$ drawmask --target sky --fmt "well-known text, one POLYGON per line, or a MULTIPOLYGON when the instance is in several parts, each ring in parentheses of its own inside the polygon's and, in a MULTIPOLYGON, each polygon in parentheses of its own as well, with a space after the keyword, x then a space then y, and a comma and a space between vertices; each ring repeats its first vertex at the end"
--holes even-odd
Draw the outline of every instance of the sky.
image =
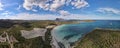
POLYGON ((89 20, 87 19, 95 20, 93 19, 98 20, 120 20, 120 0, 0 0, 0 19, 16 19, 31 20, 52 20, 56 18, 72 19, 89 20))

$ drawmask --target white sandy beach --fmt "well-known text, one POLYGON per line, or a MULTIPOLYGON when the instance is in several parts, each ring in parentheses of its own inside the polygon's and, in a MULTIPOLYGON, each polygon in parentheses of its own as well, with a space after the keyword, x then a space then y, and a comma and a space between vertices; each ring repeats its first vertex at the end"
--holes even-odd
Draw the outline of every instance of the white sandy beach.
POLYGON ((48 29, 38 28, 34 28, 34 29, 30 31, 22 30, 21 31, 22 36, 27 39, 33 38, 41 36, 44 37, 47 30, 48 29))

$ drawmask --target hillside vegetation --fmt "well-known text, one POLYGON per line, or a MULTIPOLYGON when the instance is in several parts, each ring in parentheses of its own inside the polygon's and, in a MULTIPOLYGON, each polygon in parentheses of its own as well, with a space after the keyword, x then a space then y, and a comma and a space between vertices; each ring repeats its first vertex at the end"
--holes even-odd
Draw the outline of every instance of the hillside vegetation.
MULTIPOLYGON (((21 36, 21 34, 20 30, 32 30, 34 28, 45 28, 49 25, 56 25, 65 24, 74 23, 74 21, 58 21, 46 20, 42 21, 44 20, 39 21, 35 20, 37 21, 32 20, 32 21, 18 20, 0 20, 0 35, 4 33, 2 32, 7 32, 9 36, 10 35, 12 35, 19 41, 15 43, 14 42, 14 46, 13 44, 14 48, 51 48, 50 42, 51 40, 51 34, 50 33, 52 29, 47 29, 47 31, 45 35, 45 41, 41 38, 43 37, 39 37, 30 39, 25 39, 25 38, 21 36)), ((0 48, 10 48, 10 46, 7 42, 3 42, 5 43, 0 42, 0 48)))
POLYGON ((120 31, 116 30, 107 30, 101 29, 97 29, 93 31, 84 36, 78 43, 77 42, 74 48, 120 48, 120 31))

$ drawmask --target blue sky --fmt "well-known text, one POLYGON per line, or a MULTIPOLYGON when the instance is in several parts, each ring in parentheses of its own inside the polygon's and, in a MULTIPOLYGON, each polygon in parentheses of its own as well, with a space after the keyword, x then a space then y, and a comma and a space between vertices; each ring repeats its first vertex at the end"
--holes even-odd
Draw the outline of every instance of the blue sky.
POLYGON ((107 19, 112 20, 120 20, 120 0, 0 0, 0 19, 25 19, 29 20, 34 19, 40 20, 53 19, 58 18, 73 19, 100 19, 109 20, 107 19))

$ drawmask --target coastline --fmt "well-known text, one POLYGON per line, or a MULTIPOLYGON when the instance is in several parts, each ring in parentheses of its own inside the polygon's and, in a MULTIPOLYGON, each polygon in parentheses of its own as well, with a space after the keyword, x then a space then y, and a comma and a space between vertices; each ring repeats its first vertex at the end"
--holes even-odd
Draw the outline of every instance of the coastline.
MULTIPOLYGON (((59 43, 55 38, 53 34, 54 30, 55 29, 65 25, 67 24, 58 24, 60 25, 56 25, 51 31, 51 36, 53 36, 52 41, 51 42, 52 46, 56 46, 58 48, 60 48, 59 44, 59 43), (59 46, 59 47, 58 47, 58 46, 59 46)), ((73 44, 71 47, 70 43, 68 47, 67 45, 67 48, 74 48, 72 46, 73 46, 75 42, 73 44)), ((78 22, 76 23, 70 23, 73 24, 78 24, 78 22)), ((89 22, 94 22, 92 21, 87 21, 89 22)), ((82 21, 85 22, 86 22, 86 21, 82 21)), ((52 47, 54 48, 56 47, 52 47)), ((79 23, 80 23, 80 22, 79 21, 79 23)))
POLYGON ((52 39, 51 40, 51 44, 52 48, 60 48, 60 45, 59 47, 58 42, 55 38, 53 34, 55 29, 59 26, 60 26, 62 25, 58 25, 54 27, 53 27, 51 31, 51 35, 52 39))
POLYGON ((68 47, 66 48, 71 48, 70 43, 69 46, 65 46, 63 43, 59 42, 60 41, 56 39, 54 33, 55 29, 61 28, 61 27, 65 25, 66 24, 61 24, 63 25, 58 25, 54 27, 51 31, 52 41, 51 39, 51 44, 52 48, 63 48, 68 47))
POLYGON ((78 41, 74 42, 74 45, 70 47, 74 48, 79 45, 80 42, 88 35, 92 33, 97 30, 101 30, 104 31, 102 30, 107 31, 120 31, 120 30, 116 29, 105 29, 99 28, 95 28, 94 30, 88 33, 87 33, 81 37, 78 41))

